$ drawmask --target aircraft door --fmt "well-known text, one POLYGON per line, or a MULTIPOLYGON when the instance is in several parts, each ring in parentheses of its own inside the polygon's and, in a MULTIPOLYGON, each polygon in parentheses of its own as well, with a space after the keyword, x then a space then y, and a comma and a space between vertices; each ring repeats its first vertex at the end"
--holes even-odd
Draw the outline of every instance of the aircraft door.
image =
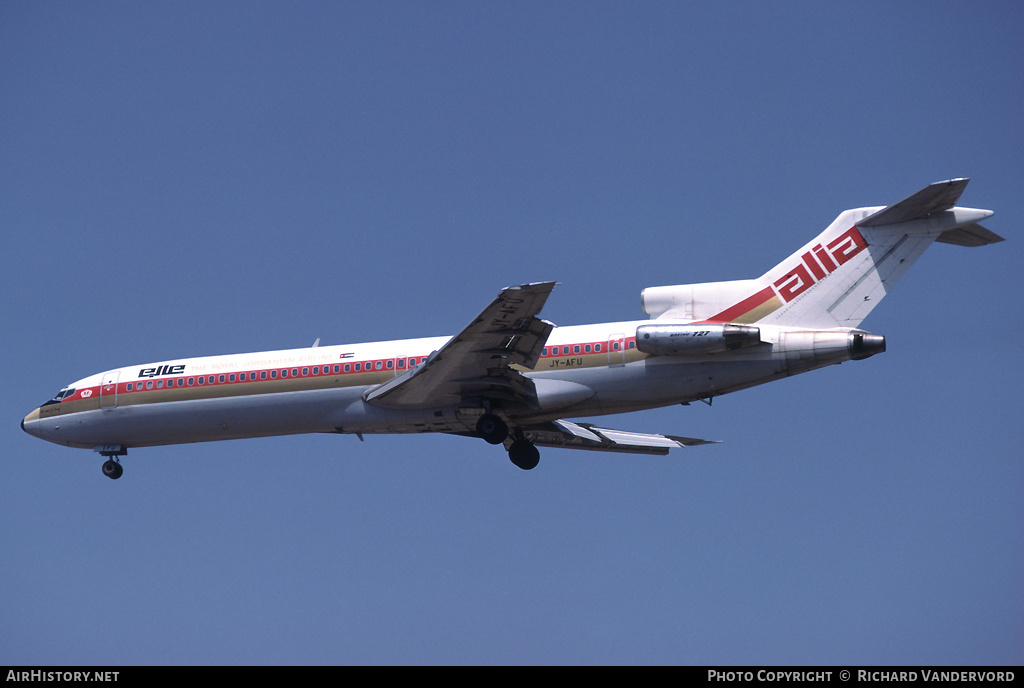
POLYGON ((621 332, 610 335, 607 343, 608 349, 608 362, 609 366, 620 366, 625 364, 625 336, 621 332))
POLYGON ((117 406, 117 388, 119 377, 119 371, 115 370, 103 374, 100 387, 100 408, 112 408, 117 406))

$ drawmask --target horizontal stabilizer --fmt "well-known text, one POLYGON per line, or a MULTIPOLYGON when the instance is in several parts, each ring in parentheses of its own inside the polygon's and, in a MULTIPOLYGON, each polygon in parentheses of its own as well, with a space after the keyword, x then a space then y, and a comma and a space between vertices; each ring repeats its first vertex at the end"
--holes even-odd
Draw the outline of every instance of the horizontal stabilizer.
POLYGON ((943 232, 937 237, 935 241, 967 247, 976 247, 1004 241, 1004 238, 975 223, 943 232))
POLYGON ((556 420, 549 423, 520 427, 523 436, 536 446, 559 447, 599 451, 661 455, 667 454, 670 449, 714 443, 716 441, 664 435, 639 433, 600 428, 587 423, 574 423, 563 420, 556 420))
POLYGON ((953 208, 969 182, 968 178, 960 178, 951 180, 933 183, 901 201, 886 207, 858 223, 861 228, 899 223, 927 217, 937 212, 953 208))

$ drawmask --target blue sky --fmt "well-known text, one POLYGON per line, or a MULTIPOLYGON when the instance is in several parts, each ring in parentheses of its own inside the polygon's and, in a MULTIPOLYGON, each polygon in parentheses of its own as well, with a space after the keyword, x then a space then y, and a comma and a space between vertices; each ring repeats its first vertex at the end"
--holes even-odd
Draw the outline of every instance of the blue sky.
POLYGON ((1018 432, 1022 416, 1020 225, 1024 148, 1024 10, 1007 2, 269 3, 4 2, 0 4, 0 273, 7 368, 3 396, 5 460, 0 463, 0 664, 668 663, 673 664, 1019 664, 1024 663, 1024 470, 1018 432), (985 224, 1008 241, 981 249, 933 246, 863 326, 888 338, 887 353, 695 405, 602 419, 609 427, 721 439, 724 443, 651 458, 546 449, 537 470, 523 473, 483 441, 448 436, 304 436, 135 450, 117 483, 102 477, 97 455, 44 443, 20 432, 19 419, 70 381, 119 366, 183 357, 456 333, 507 284, 557 279, 543 316, 559 325, 640 318, 639 293, 646 286, 756 277, 812 237, 846 208, 893 203, 932 181, 972 177, 960 204, 997 211, 985 224))

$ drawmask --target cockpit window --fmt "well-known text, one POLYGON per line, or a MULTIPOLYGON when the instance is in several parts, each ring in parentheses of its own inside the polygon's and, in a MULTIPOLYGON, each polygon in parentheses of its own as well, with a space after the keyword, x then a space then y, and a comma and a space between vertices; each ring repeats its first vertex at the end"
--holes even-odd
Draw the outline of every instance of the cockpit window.
POLYGON ((58 403, 65 399, 71 396, 76 392, 75 388, 63 388, 54 396, 55 397, 43 405, 58 403))

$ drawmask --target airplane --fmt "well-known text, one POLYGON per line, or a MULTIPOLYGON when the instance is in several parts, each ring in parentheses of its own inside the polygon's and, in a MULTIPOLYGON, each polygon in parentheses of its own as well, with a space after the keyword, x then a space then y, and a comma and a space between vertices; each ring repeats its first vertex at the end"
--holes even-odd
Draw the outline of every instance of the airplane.
POLYGON ((304 433, 372 434, 377 433, 445 433, 480 438, 493 445, 503 445, 514 465, 527 471, 539 465, 539 447, 663 455, 671 449, 708 444, 710 440, 614 430, 576 419, 696 402, 845 361, 864 359, 885 351, 885 338, 858 328, 861 322, 933 241, 974 248, 1004 240, 978 224, 994 212, 955 206, 969 180, 961 178, 932 184, 894 205, 845 210, 821 233, 759 278, 646 288, 640 296, 647 319, 560 327, 538 317, 556 282, 537 282, 508 287, 456 336, 378 342, 299 349, 181 359, 118 368, 75 381, 23 418, 24 432, 59 445, 92 449, 105 459, 101 472, 115 480, 124 473, 120 460, 130 448, 304 433))

